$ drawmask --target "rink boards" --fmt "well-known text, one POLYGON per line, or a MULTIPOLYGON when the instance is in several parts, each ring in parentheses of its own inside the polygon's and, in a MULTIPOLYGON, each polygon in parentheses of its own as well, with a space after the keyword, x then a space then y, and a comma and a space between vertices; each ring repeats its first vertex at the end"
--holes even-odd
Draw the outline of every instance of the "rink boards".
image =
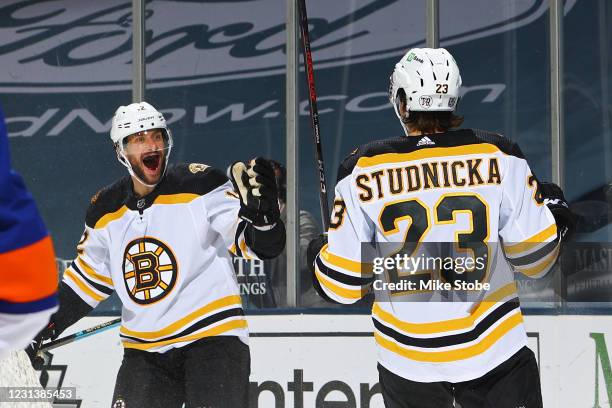
MULTIPOLYGON (((377 408, 383 406, 377 383, 376 354, 370 318, 363 315, 277 315, 273 316, 252 316, 248 318, 252 335, 250 340, 252 360, 251 389, 257 400, 253 407, 334 407, 377 408)), ((530 346, 536 354, 540 367, 545 407, 579 407, 608 406, 612 389, 612 375, 608 350, 612 336, 612 316, 526 316, 530 346)), ((63 386, 75 386, 82 407, 93 408, 110 406, 115 377, 122 358, 118 329, 114 329, 55 350, 51 368, 47 372, 50 384, 61 382, 63 386)), ((109 320, 108 316, 82 319, 71 331, 76 331, 109 320)))

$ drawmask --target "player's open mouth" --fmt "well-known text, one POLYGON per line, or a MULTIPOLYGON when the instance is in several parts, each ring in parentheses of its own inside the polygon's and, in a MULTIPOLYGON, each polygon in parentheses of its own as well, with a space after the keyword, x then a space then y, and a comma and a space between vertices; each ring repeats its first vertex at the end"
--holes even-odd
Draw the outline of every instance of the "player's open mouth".
POLYGON ((152 171, 156 171, 160 167, 161 159, 161 153, 159 152, 152 152, 144 155, 142 161, 144 165, 148 170, 152 171))

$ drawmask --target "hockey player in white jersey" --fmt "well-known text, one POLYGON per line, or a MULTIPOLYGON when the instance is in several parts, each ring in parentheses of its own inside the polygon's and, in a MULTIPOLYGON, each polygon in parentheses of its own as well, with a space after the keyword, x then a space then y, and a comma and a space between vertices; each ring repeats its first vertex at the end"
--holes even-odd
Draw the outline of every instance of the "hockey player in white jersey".
POLYGON ((115 384, 113 403, 115 408, 188 407, 247 407, 250 366, 247 323, 244 316, 239 291, 229 252, 248 258, 272 258, 284 249, 285 231, 279 216, 276 184, 270 162, 258 158, 247 164, 238 162, 231 169, 232 182, 220 171, 200 163, 167 166, 173 140, 162 114, 145 102, 118 107, 112 122, 111 137, 119 160, 129 171, 130 175, 101 190, 92 199, 85 219, 85 230, 77 246, 77 256, 64 274, 60 289, 60 310, 52 317, 50 326, 40 334, 39 340, 57 337, 61 332, 87 314, 114 291, 122 301, 122 322, 119 333, 125 354, 115 384))
POLYGON ((386 408, 519 408, 540 408, 542 404, 538 370, 533 352, 526 347, 527 339, 512 273, 517 271, 531 277, 542 277, 555 264, 561 243, 568 238, 573 228, 573 218, 559 186, 536 181, 518 146, 500 135, 469 129, 451 130, 461 125, 462 118, 454 114, 462 80, 455 60, 445 49, 411 49, 396 65, 390 79, 389 97, 405 133, 402 137, 372 142, 355 150, 341 165, 335 190, 335 202, 327 238, 323 236, 311 243, 309 261, 313 265, 314 283, 322 295, 333 301, 348 304, 355 302, 374 289, 375 301, 372 312, 377 346, 381 388, 386 408), (381 274, 376 269, 376 260, 363 254, 371 246, 377 254, 389 255, 389 248, 402 248, 411 254, 429 244, 448 243, 475 256, 480 247, 485 249, 482 266, 459 271, 457 267, 403 271, 392 268, 381 274), (464 279, 477 272, 483 285, 505 276, 511 279, 475 298, 459 297, 460 301, 441 301, 461 294, 449 296, 446 284, 464 279), (445 289, 436 293, 428 283, 436 279, 445 289))

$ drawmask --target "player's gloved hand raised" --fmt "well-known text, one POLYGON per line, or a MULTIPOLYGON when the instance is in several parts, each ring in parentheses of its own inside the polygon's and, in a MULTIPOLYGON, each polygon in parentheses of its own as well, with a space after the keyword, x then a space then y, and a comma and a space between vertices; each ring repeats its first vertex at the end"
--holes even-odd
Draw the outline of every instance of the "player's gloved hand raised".
POLYGON ((313 274, 315 268, 314 264, 316 257, 324 246, 328 243, 327 234, 321 234, 316 238, 311 241, 308 246, 306 256, 309 269, 313 274))
POLYGON ((239 213, 239 217, 249 222, 256 227, 269 227, 274 225, 280 217, 278 201, 278 189, 273 167, 270 161, 262 158, 255 158, 247 164, 238 161, 230 166, 230 177, 235 189, 240 196, 241 206, 239 213))
POLYGON ((52 320, 45 328, 38 333, 30 343, 30 344, 25 350, 25 351, 29 358, 33 368, 40 371, 46 362, 44 352, 40 351, 42 345, 44 341, 54 339, 56 338, 58 334, 55 325, 55 324, 52 320))
POLYGON ((570 240, 575 230, 576 220, 575 216, 571 211, 562 191, 560 187, 553 183, 539 182, 539 189, 540 197, 550 210, 554 216, 562 242, 566 242, 570 240))

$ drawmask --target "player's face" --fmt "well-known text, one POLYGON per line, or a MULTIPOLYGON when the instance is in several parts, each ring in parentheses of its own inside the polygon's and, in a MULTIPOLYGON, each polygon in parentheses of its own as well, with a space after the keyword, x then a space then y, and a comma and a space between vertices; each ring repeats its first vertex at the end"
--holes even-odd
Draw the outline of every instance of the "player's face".
POLYGON ((128 136, 126 145, 124 149, 127 157, 135 174, 143 181, 148 184, 156 184, 159 180, 163 173, 168 144, 161 129, 154 129, 147 131, 141 132, 128 136))

